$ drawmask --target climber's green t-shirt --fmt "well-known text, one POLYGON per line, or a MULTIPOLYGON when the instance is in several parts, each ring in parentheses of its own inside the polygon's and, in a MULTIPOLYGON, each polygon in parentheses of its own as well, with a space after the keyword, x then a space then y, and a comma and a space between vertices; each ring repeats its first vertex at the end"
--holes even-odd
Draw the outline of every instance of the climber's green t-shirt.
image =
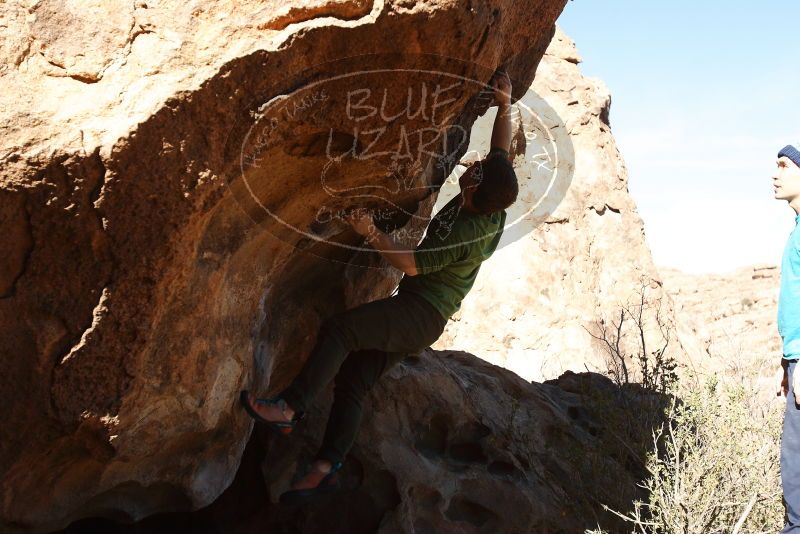
POLYGON ((398 287, 398 292, 413 292, 425 298, 448 320, 460 308, 460 303, 471 288, 477 276, 481 263, 490 257, 496 249, 504 229, 506 214, 505 210, 486 215, 476 215, 461 209, 461 198, 457 195, 442 208, 432 219, 424 238, 414 252, 418 275, 414 276, 404 276, 398 287))

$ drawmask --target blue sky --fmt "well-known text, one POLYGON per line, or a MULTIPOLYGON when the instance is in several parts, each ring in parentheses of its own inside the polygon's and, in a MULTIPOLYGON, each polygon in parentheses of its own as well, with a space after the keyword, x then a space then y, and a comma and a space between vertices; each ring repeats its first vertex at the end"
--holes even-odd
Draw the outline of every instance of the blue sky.
POLYGON ((794 225, 795 214, 785 201, 775 200, 770 180, 778 150, 787 144, 800 144, 800 0, 767 0, 760 2, 709 0, 677 0, 666 2, 651 0, 570 0, 557 23, 577 43, 584 75, 601 78, 612 92, 610 123, 629 172, 629 189, 644 221, 646 237, 656 264, 696 273, 729 271, 746 265, 770 263, 779 264, 783 246, 794 225))

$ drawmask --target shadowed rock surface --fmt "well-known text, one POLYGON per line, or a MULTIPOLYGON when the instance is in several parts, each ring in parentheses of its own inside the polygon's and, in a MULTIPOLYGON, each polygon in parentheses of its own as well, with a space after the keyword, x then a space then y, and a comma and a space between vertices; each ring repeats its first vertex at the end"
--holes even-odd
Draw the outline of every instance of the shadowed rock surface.
MULTIPOLYGON (((517 99, 530 84, 566 0, 386 2, 337 1, 281 2, 164 2, 66 2, 46 0, 27 7, 13 2, 0 6, 4 29, 0 58, 0 249, 0 400, 7 411, 0 432, 0 518, 6 528, 53 529, 83 517, 104 516, 135 520, 158 512, 207 506, 233 481, 252 423, 235 402, 242 386, 274 393, 289 383, 313 345, 319 322, 335 311, 390 294, 398 276, 373 252, 352 249, 363 241, 343 223, 319 221, 319 208, 329 202, 328 211, 357 206, 391 207, 384 229, 423 227, 436 198, 434 194, 463 152, 473 121, 487 110, 475 100, 481 84, 448 84, 443 72, 486 83, 498 65, 509 69, 517 99), (395 122, 378 116, 354 117, 347 103, 350 88, 373 90, 373 105, 384 90, 450 86, 451 94, 438 100, 437 113, 395 122), (451 149, 432 158, 421 150, 431 139, 411 138, 410 153, 423 154, 404 169, 391 166, 404 132, 423 128, 451 149), (382 201, 344 194, 363 186, 389 192, 382 201), (371 158, 330 158, 330 153, 346 156, 349 151, 382 155, 371 158), (327 79, 342 73, 358 75, 357 82, 327 79), (379 139, 358 134, 381 126, 379 139)), ((454 499, 444 512, 452 518, 480 516, 470 500, 454 499)))
POLYGON ((310 459, 320 443, 333 389, 325 390, 293 437, 278 436, 258 427, 245 452, 240 471, 230 488, 211 506, 193 514, 159 515, 130 526, 95 520, 77 523, 65 532, 73 534, 94 531, 126 533, 159 531, 255 533, 260 532, 333 533, 538 533, 577 533, 601 524, 610 532, 622 528, 613 515, 603 511, 600 502, 621 511, 631 509, 633 498, 644 498, 634 483, 642 477, 641 458, 632 458, 627 446, 615 441, 596 405, 604 398, 607 409, 621 411, 612 382, 601 375, 568 373, 548 384, 529 383, 514 373, 463 352, 427 350, 394 366, 366 397, 363 426, 342 472, 345 492, 302 509, 279 504, 278 497, 288 486, 298 460, 310 459))

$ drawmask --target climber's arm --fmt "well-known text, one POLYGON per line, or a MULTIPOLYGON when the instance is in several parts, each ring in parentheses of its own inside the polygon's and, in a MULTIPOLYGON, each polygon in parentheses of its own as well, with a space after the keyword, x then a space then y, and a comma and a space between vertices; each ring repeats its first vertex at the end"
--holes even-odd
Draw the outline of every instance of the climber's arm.
POLYGON ((404 245, 395 241, 392 236, 383 232, 375 226, 372 215, 362 209, 356 209, 344 215, 344 219, 350 224, 357 233, 365 237, 371 246, 378 251, 386 261, 406 274, 412 276, 418 274, 414 256, 414 250, 410 250, 404 245))
POLYGON ((391 235, 386 234, 375 228, 367 235, 367 239, 374 248, 391 264, 409 276, 425 275, 442 269, 453 263, 462 260, 470 254, 469 238, 464 235, 465 230, 473 228, 464 226, 452 227, 442 223, 441 219, 435 219, 436 224, 432 223, 428 228, 425 237, 414 250, 409 250, 403 245, 396 242, 391 235))
POLYGON ((491 148, 500 148, 508 152, 510 151, 512 133, 511 114, 511 109, 510 104, 499 104, 498 109, 493 128, 491 143, 491 148))
POLYGON ((409 276, 425 275, 440 270, 453 263, 463 259, 470 253, 469 236, 464 235, 465 226, 454 227, 443 223, 441 219, 435 219, 437 224, 427 229, 426 236, 415 249, 410 249, 405 245, 396 241, 392 235, 383 232, 375 226, 371 215, 356 210, 343 216, 357 233, 365 237, 370 245, 390 264, 409 276))
POLYGON ((495 120, 491 140, 491 148, 501 148, 509 153, 512 137, 511 107, 510 103, 511 91, 511 83, 507 73, 502 72, 495 75, 491 83, 495 91, 495 101, 498 106, 497 114, 495 120))
POLYGON ((376 228, 374 228, 372 232, 366 236, 367 240, 374 249, 377 250, 386 261, 409 276, 415 276, 417 272, 414 256, 414 250, 408 250, 406 246, 395 241, 391 235, 387 234, 376 228))

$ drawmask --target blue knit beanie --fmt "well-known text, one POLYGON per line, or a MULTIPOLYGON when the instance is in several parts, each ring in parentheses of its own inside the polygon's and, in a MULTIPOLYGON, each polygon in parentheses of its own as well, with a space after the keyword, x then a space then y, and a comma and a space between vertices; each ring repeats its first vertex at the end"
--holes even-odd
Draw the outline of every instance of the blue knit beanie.
POLYGON ((793 145, 788 145, 781 149, 778 154, 778 158, 785 156, 795 163, 800 168, 800 153, 793 145))

